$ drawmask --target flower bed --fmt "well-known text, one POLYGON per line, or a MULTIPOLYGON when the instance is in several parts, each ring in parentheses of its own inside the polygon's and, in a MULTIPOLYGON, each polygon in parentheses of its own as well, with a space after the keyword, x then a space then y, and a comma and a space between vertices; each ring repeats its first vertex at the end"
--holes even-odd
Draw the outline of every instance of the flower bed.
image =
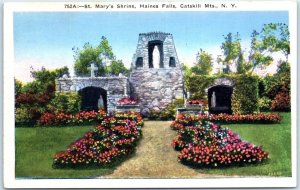
POLYGON ((178 130, 178 134, 173 141, 172 144, 175 150, 181 151, 178 157, 179 161, 185 164, 197 167, 214 167, 238 165, 242 165, 250 163, 259 163, 268 159, 268 153, 262 150, 262 148, 241 140, 237 134, 226 128, 223 128, 209 121, 202 121, 195 118, 191 117, 186 120, 177 120, 173 122, 171 128, 178 130))
POLYGON ((207 106, 207 102, 205 102, 201 100, 187 100, 186 102, 186 106, 207 106))
POLYGON ((38 121, 38 124, 41 125, 48 125, 46 126, 55 125, 73 125, 84 124, 92 122, 98 122, 102 121, 105 116, 106 116, 106 112, 103 110, 99 110, 98 112, 94 111, 82 111, 76 114, 72 114, 58 113, 59 114, 51 113, 47 112, 42 115, 38 121))
POLYGON ((118 101, 118 104, 121 105, 133 105, 138 104, 138 100, 133 98, 129 98, 125 97, 127 98, 123 98, 118 101))
POLYGON ((178 114, 177 119, 178 120, 182 122, 186 123, 188 122, 192 124, 197 121, 199 120, 216 122, 221 123, 265 123, 263 124, 270 123, 279 123, 282 119, 282 118, 279 114, 275 113, 271 113, 267 114, 260 113, 258 114, 249 114, 245 115, 233 114, 234 115, 226 114, 214 114, 206 115, 200 114, 195 116, 188 114, 178 114))
POLYGON ((70 168, 93 166, 103 166, 125 157, 132 153, 134 150, 138 140, 140 139, 142 134, 141 129, 143 123, 142 119, 138 113, 134 113, 120 113, 114 117, 107 117, 103 120, 101 124, 95 127, 93 131, 88 131, 84 136, 73 143, 68 147, 66 151, 59 152, 55 154, 54 158, 53 167, 56 168, 72 167, 70 168))

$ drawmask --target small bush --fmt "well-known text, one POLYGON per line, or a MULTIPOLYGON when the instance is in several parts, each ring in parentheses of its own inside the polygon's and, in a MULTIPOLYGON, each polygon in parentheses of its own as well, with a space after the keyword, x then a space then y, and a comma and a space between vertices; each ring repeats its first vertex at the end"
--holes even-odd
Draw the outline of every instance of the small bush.
POLYGON ((271 108, 271 101, 272 103, 271 99, 270 99, 267 97, 261 97, 263 98, 259 98, 258 102, 259 110, 262 111, 269 111, 271 108))
POLYGON ((24 107, 19 107, 21 108, 16 108, 15 111, 15 121, 16 125, 27 125, 32 124, 32 120, 33 120, 32 116, 28 110, 28 109, 24 107))
POLYGON ((176 113, 178 107, 183 107, 184 105, 184 100, 182 99, 175 99, 172 103, 167 106, 164 110, 160 111, 150 110, 149 116, 148 117, 149 119, 160 120, 171 120, 175 119, 176 113))
POLYGON ((290 96, 288 92, 279 92, 275 97, 273 101, 272 99, 271 109, 275 111, 290 111, 291 107, 290 98, 290 96))
POLYGON ((58 113, 64 113, 69 114, 76 113, 80 111, 81 102, 81 98, 79 94, 74 92, 69 92, 65 93, 56 93, 54 98, 51 101, 47 107, 49 112, 57 114, 58 113))

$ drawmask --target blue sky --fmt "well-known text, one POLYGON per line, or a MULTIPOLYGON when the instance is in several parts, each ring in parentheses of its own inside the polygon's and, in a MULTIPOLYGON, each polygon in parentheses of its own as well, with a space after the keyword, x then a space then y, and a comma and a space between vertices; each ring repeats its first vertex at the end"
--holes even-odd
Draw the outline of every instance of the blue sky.
POLYGON ((223 36, 230 32, 234 33, 239 32, 244 48, 249 49, 250 35, 253 30, 260 30, 264 24, 272 22, 279 22, 288 24, 288 12, 219 12, 167 12, 162 12, 24 12, 14 13, 14 50, 15 56, 16 78, 23 81, 30 81, 30 65, 38 70, 42 65, 49 69, 53 69, 58 67, 67 66, 72 70, 72 66, 74 62, 73 57, 72 47, 77 47, 81 48, 85 42, 89 42, 93 45, 98 45, 102 36, 107 37, 117 58, 123 60, 126 66, 130 65, 132 57, 135 52, 139 33, 144 33, 154 31, 160 31, 172 33, 179 58, 180 61, 191 65, 195 60, 197 51, 201 48, 216 56, 221 53, 220 46, 224 40, 223 36))

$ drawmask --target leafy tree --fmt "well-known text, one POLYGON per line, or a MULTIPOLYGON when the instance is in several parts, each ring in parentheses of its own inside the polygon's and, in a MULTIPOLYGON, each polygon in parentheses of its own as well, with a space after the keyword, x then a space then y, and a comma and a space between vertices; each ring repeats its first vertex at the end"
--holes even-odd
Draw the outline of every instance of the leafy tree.
POLYGON ((188 65, 184 64, 183 65, 182 70, 183 68, 183 73, 184 77, 187 77, 191 75, 192 73, 191 69, 188 65))
POLYGON ((107 71, 106 72, 113 75, 119 75, 121 73, 125 75, 128 75, 129 74, 129 70, 126 68, 121 60, 114 60, 113 62, 112 60, 111 66, 110 64, 107 68, 107 71))
POLYGON ((48 93, 49 95, 53 93, 55 89, 55 79, 63 76, 64 74, 69 75, 68 67, 64 67, 53 70, 47 70, 46 68, 42 67, 41 70, 33 70, 31 67, 31 75, 35 80, 31 82, 30 82, 23 86, 21 91, 24 92, 34 93, 37 94, 48 93))
POLYGON ((212 55, 207 53, 207 52, 201 49, 199 50, 197 57, 198 57, 198 61, 196 65, 191 68, 192 73, 200 75, 209 75, 212 71, 212 55))
MULTIPOLYGON (((231 34, 233 33, 229 33, 225 36, 224 37, 225 41, 222 43, 221 48, 223 51, 224 58, 223 59, 219 58, 218 62, 223 62, 227 67, 237 60, 240 54, 241 50, 241 40, 238 33, 235 35, 231 34)), ((229 72, 229 71, 230 70, 226 71, 229 72)))
POLYGON ((240 74, 245 74, 251 69, 251 65, 249 63, 248 64, 244 58, 243 52, 240 52, 240 53, 237 59, 237 73, 240 74))
POLYGON ((262 38, 262 48, 266 49, 271 52, 281 52, 285 55, 286 59, 286 63, 288 60, 288 56, 290 53, 290 51, 289 30, 287 25, 282 23, 268 23, 270 24, 265 24, 261 32, 262 38))
POLYGON ((273 60, 272 53, 275 52, 281 52, 285 55, 286 59, 286 63, 288 59, 288 56, 290 53, 289 30, 287 25, 282 23, 268 23, 270 24, 265 24, 260 33, 254 30, 252 33, 251 38, 252 38, 251 43, 251 50, 249 58, 250 63, 252 63, 252 71, 259 66, 266 66, 271 64, 273 60))
POLYGON ((82 50, 77 49, 73 48, 74 53, 75 65, 75 71, 76 75, 81 76, 88 76, 90 72, 88 68, 89 66, 90 68, 91 63, 94 63, 97 68, 98 66, 98 74, 99 76, 107 74, 118 75, 116 74, 123 73, 125 74, 129 72, 128 71, 120 60, 116 60, 111 47, 106 37, 102 36, 100 44, 96 47, 94 47, 88 43, 84 45, 82 50), (106 60, 103 59, 107 59, 111 60, 111 65, 109 66, 107 65, 106 60))
POLYGON ((251 49, 249 57, 249 60, 252 65, 252 68, 251 73, 259 66, 267 66, 271 64, 273 60, 273 59, 270 55, 266 55, 267 51, 266 49, 262 48, 262 43, 259 39, 259 34, 258 32, 254 30, 252 33, 251 38, 251 49))

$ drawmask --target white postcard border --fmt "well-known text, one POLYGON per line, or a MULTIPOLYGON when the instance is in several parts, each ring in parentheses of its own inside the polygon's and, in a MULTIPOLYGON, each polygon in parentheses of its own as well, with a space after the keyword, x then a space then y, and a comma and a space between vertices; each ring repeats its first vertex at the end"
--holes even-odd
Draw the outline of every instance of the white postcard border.
MULTIPOLYGON (((290 60, 291 58, 291 84, 292 88, 291 93, 292 97, 291 101, 292 127, 291 131, 292 139, 292 177, 230 177, 220 178, 188 179, 15 179, 15 151, 14 105, 14 79, 13 30, 13 12, 25 11, 23 12, 46 11, 50 12, 59 11, 69 12, 78 11, 82 12, 95 11, 107 11, 109 10, 97 9, 86 10, 70 9, 64 8, 65 2, 59 3, 6 3, 4 6, 4 55, 4 70, 3 74, 4 78, 4 96, 3 107, 4 115, 3 120, 4 130, 4 150, 4 186, 7 188, 66 188, 131 188, 137 187, 142 188, 175 188, 218 187, 295 187, 297 178, 297 138, 296 136, 297 132, 296 128, 297 124, 297 61, 297 10, 296 12, 297 5, 296 1, 218 1, 214 2, 210 1, 208 3, 233 3, 237 4, 237 8, 221 9, 214 10, 206 9, 182 9, 178 10, 160 9, 120 9, 113 9, 108 11, 261 11, 284 10, 289 11, 289 21, 291 49, 290 60)), ((156 4, 170 3, 171 2, 180 5, 183 1, 167 1, 165 2, 152 2, 156 4)), ((202 1, 185 1, 190 4, 195 3, 206 3, 202 1)), ((85 2, 82 4, 94 4, 97 2, 85 2)), ((77 4, 81 2, 71 2, 71 4, 77 4)), ((121 2, 109 2, 113 4, 117 4, 121 2)), ((108 1, 100 2, 107 3, 108 1)), ((151 2, 146 3, 151 5, 151 2)))

